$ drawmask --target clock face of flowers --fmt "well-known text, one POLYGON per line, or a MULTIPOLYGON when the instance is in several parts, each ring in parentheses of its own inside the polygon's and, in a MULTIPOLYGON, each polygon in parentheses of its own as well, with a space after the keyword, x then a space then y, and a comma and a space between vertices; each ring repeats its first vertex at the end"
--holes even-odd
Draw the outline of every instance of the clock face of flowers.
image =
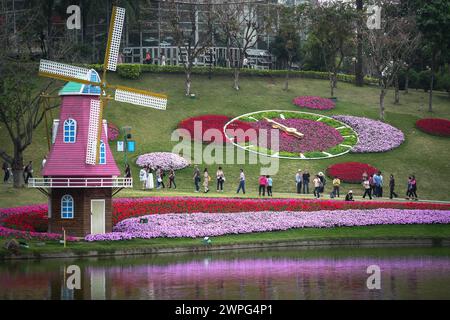
POLYGON ((318 159, 338 156, 347 153, 358 141, 356 132, 350 127, 341 121, 325 116, 318 114, 297 111, 275 110, 260 111, 242 115, 233 119, 225 125, 224 130, 225 136, 237 146, 250 152, 259 153, 268 156, 281 158, 300 159, 318 159), (248 139, 243 139, 237 132, 233 130, 235 122, 242 123, 248 123, 253 130, 248 139))

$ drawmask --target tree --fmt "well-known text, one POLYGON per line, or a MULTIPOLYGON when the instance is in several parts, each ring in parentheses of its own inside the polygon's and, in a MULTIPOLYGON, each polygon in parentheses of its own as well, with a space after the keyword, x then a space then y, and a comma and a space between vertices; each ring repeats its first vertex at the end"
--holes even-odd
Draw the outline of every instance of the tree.
POLYGON ((212 13, 210 1, 205 1, 200 5, 196 0, 191 0, 181 3, 171 0, 169 4, 171 9, 167 11, 170 17, 166 17, 175 42, 178 48, 179 54, 179 58, 184 66, 185 74, 185 95, 188 96, 191 94, 191 77, 192 69, 199 56, 205 53, 212 44, 212 13), (205 26, 205 30, 199 30, 199 20, 205 26), (188 23, 183 23, 186 19, 182 18, 187 18, 188 23), (201 11, 202 6, 205 10, 201 11))
POLYGON ((284 90, 288 90, 289 84, 289 75, 293 62, 299 62, 301 55, 301 34, 306 28, 306 24, 305 5, 298 5, 300 6, 288 7, 281 7, 279 14, 279 28, 271 51, 276 57, 278 61, 284 62, 287 70, 285 81, 284 90))
POLYGON ((261 33, 271 25, 271 20, 267 15, 263 7, 251 2, 227 2, 216 4, 214 8, 216 19, 229 46, 228 56, 231 64, 234 69, 234 78, 233 89, 240 90, 239 77, 241 68, 248 49, 253 48, 256 43, 257 35, 261 33), (230 51, 231 46, 238 49, 238 55, 232 55, 230 51))
POLYGON ((350 4, 337 1, 332 1, 328 2, 324 2, 315 6, 311 6, 308 15, 311 22, 311 36, 317 40, 322 50, 322 57, 326 66, 329 76, 331 97, 334 97, 334 90, 337 85, 337 73, 343 62, 345 55, 345 51, 349 45, 354 33, 352 26, 356 19, 356 14, 353 8, 350 4))
POLYGON ((364 82, 363 65, 363 32, 362 34, 363 22, 361 18, 363 7, 363 0, 356 0, 356 7, 358 15, 357 28, 357 50, 355 70, 355 84, 358 86, 363 86, 364 82))
POLYGON ((438 69, 440 60, 442 61, 442 56, 450 50, 450 2, 447 0, 435 0, 431 1, 421 0, 414 0, 413 2, 417 12, 416 16, 417 26, 422 35, 422 40, 429 57, 430 57, 430 66, 431 74, 429 88, 429 94, 428 111, 433 112, 432 101, 436 70, 438 69))
POLYGON ((380 0, 375 3, 382 8, 381 17, 381 25, 380 29, 365 29, 365 35, 367 47, 366 50, 371 64, 379 81, 380 96, 379 97, 379 106, 380 110, 379 117, 383 122, 385 118, 385 110, 384 99, 388 90, 397 76, 407 56, 411 54, 417 46, 419 42, 419 37, 415 29, 415 17, 411 15, 403 16, 399 14, 399 8, 395 0, 380 0))

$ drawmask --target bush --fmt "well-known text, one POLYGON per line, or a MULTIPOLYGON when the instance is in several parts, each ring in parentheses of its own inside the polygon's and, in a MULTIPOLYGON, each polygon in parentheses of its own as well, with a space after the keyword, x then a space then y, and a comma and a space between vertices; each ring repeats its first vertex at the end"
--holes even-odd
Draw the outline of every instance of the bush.
POLYGON ((128 79, 134 79, 132 80, 139 79, 139 78, 141 74, 141 65, 135 64, 119 64, 117 68, 118 75, 123 78, 128 79))
POLYGON ((431 75, 431 71, 429 70, 424 70, 419 73, 418 86, 418 88, 422 89, 426 92, 429 90, 430 86, 431 75))
POLYGON ((434 118, 428 118, 424 119, 421 119, 416 122, 416 127, 420 130, 426 133, 433 135, 446 137, 450 137, 450 121, 446 119, 434 118))
POLYGON ((437 79, 437 84, 438 88, 447 92, 450 93, 450 74, 446 73, 442 74, 439 74, 439 75, 437 79))

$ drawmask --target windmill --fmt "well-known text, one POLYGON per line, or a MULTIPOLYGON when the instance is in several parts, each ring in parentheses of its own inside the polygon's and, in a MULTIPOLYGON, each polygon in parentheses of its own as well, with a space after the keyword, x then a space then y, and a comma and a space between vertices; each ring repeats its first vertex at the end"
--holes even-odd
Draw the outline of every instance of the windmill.
POLYGON ((86 163, 92 165, 97 164, 99 160, 100 138, 102 130, 102 122, 103 110, 106 106, 109 100, 113 100, 161 110, 165 110, 167 103, 167 95, 155 93, 149 91, 141 90, 110 84, 106 81, 107 71, 116 71, 121 39, 123 26, 125 18, 125 9, 120 7, 114 6, 112 12, 109 29, 108 38, 103 67, 102 78, 96 77, 92 77, 92 70, 81 67, 43 59, 40 61, 39 72, 40 76, 92 86, 100 88, 100 100, 92 99, 90 105, 89 124, 87 145, 86 152, 86 163), (107 89, 115 91, 113 96, 107 95, 107 89))

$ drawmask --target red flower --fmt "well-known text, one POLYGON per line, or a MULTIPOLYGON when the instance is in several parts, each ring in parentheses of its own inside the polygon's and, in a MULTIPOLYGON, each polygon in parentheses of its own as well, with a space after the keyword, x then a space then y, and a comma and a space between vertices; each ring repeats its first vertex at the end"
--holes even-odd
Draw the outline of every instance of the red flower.
POLYGON ((342 182, 353 183, 358 183, 362 182, 362 176, 365 171, 369 176, 379 171, 378 169, 370 165, 365 163, 353 162, 343 162, 345 163, 340 163, 329 166, 326 171, 327 175, 333 178, 338 177, 342 182))
POLYGON ((421 119, 416 122, 416 127, 422 131, 432 135, 448 137, 450 137, 450 120, 438 118, 428 118, 424 119, 421 119))

